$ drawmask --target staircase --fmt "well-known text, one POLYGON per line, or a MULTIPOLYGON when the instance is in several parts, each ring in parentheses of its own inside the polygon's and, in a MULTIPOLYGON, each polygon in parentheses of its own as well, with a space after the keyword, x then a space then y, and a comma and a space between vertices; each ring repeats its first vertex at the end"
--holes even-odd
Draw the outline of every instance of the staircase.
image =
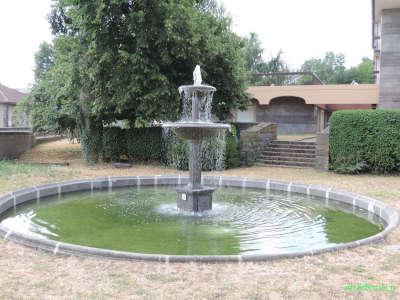
POLYGON ((274 140, 265 146, 262 152, 260 161, 258 165, 263 165, 285 167, 306 168, 315 167, 315 142, 287 141, 278 141, 274 140))

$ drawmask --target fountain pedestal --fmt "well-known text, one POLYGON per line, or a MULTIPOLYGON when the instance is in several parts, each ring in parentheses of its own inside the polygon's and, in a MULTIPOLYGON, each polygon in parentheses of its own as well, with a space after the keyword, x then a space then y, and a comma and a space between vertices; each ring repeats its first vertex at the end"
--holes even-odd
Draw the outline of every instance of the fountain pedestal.
POLYGON ((192 189, 188 186, 177 189, 177 205, 178 209, 185 211, 197 212, 201 212, 207 210, 212 210, 212 195, 214 191, 214 188, 206 187, 201 187, 197 189, 192 189))

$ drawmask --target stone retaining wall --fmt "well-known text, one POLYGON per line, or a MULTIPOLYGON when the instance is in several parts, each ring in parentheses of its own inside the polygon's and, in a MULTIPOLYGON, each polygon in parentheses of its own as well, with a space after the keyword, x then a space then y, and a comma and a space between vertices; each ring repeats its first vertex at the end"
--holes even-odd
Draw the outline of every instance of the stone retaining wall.
POLYGON ((23 153, 29 149, 34 145, 35 141, 32 131, 28 130, 25 128, 20 129, 16 128, 0 128, 0 159, 11 159, 19 157, 23 153))
POLYGON ((254 146, 254 143, 261 148, 263 147, 271 141, 277 139, 277 124, 273 123, 259 123, 247 129, 240 132, 240 139, 242 143, 243 147, 243 151, 247 151, 250 148, 254 146))
POLYGON ((329 128, 323 132, 317 133, 316 138, 316 150, 315 167, 317 170, 324 171, 328 171, 329 169, 329 128))

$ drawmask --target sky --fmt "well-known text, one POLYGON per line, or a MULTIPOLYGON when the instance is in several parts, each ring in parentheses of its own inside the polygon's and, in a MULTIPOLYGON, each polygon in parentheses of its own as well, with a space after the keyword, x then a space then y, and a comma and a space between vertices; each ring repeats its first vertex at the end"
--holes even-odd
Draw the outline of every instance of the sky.
MULTIPOLYGON (((371 0, 229 0, 217 0, 231 16, 233 21, 233 30, 241 36, 247 35, 251 32, 257 32, 265 50, 264 55, 266 60, 282 49, 283 57, 292 69, 299 68, 306 59, 313 57, 323 57, 326 51, 332 51, 345 54, 347 66, 353 66, 358 64, 364 56, 372 57, 371 40, 371 0)), ((52 41, 51 33, 47 19, 50 9, 51 0, 0 0, 0 83, 10 87, 24 89, 29 87, 33 82, 34 55, 42 41, 52 41)))

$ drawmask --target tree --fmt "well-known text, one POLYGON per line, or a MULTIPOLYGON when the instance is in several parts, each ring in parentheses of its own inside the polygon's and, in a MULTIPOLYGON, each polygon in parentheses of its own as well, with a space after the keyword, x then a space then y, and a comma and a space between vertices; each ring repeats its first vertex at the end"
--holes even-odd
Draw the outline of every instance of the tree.
POLYGON ((203 78, 205 82, 213 85, 218 89, 213 104, 213 111, 219 119, 226 119, 235 108, 245 108, 247 101, 245 93, 245 68, 241 50, 243 46, 243 40, 230 31, 230 20, 220 8, 211 0, 175 0, 167 1, 145 0, 132 1, 120 0, 100 0, 96 1, 74 0, 54 0, 50 20, 54 35, 54 64, 47 72, 45 78, 38 81, 34 89, 35 102, 40 108, 41 98, 50 101, 52 109, 56 111, 55 118, 59 126, 61 118, 70 131, 78 128, 86 158, 91 161, 97 161, 101 147, 98 143, 103 126, 119 120, 129 120, 131 126, 144 126, 156 120, 176 119, 180 113, 181 105, 177 91, 178 85, 192 82, 191 75, 196 64, 200 64, 203 70, 203 78))
POLYGON ((354 82, 367 84, 370 83, 370 84, 375 82, 373 70, 374 72, 374 64, 372 60, 366 57, 364 57, 363 59, 362 57, 362 62, 356 67, 352 67, 346 71, 345 79, 346 83, 350 83, 354 82))
POLYGON ((265 61, 263 58, 263 54, 264 50, 257 34, 253 32, 254 33, 250 33, 249 37, 244 38, 243 54, 245 61, 245 67, 248 74, 248 80, 250 85, 260 85, 283 84, 287 78, 281 76, 273 77, 257 77, 253 74, 268 73, 275 73, 284 72, 288 71, 288 67, 282 58, 282 51, 279 51, 275 56, 271 57, 269 61, 265 61))
POLYGON ((34 71, 35 79, 36 81, 40 81, 50 69, 54 63, 54 55, 52 45, 46 42, 42 42, 39 46, 39 50, 38 51, 35 55, 35 67, 34 71))
MULTIPOLYGON (((323 82, 327 84, 344 83, 345 74, 345 58, 343 54, 336 54, 332 52, 326 52, 324 59, 316 58, 312 58, 305 61, 301 67, 301 71, 306 72, 312 72, 316 74, 323 82)), ((311 79, 306 76, 301 82, 305 83, 311 79)))
POLYGON ((257 34, 253 32, 249 34, 249 37, 245 37, 244 40, 245 45, 243 49, 243 53, 245 61, 245 67, 248 73, 257 73, 261 72, 261 67, 265 64, 262 56, 264 51, 264 50, 257 34))
POLYGON ((54 45, 44 44, 35 56, 36 60, 35 73, 35 83, 32 89, 30 99, 34 99, 33 105, 31 104, 33 127, 34 131, 54 131, 60 133, 68 133, 72 136, 78 136, 76 116, 79 115, 79 109, 76 105, 76 100, 79 94, 78 89, 80 85, 77 67, 73 62, 77 60, 76 55, 76 44, 72 38, 61 36, 54 41, 54 45))
MULTIPOLYGON (((328 51, 323 59, 317 58, 312 58, 305 61, 301 67, 301 71, 314 72, 325 84, 348 84, 354 81, 358 83, 374 83, 373 68, 373 63, 371 59, 364 57, 361 62, 357 67, 353 67, 349 69, 346 69, 345 64, 345 56, 342 54, 336 54, 328 51)), ((309 76, 303 76, 302 81, 303 84, 310 82, 309 76)))

